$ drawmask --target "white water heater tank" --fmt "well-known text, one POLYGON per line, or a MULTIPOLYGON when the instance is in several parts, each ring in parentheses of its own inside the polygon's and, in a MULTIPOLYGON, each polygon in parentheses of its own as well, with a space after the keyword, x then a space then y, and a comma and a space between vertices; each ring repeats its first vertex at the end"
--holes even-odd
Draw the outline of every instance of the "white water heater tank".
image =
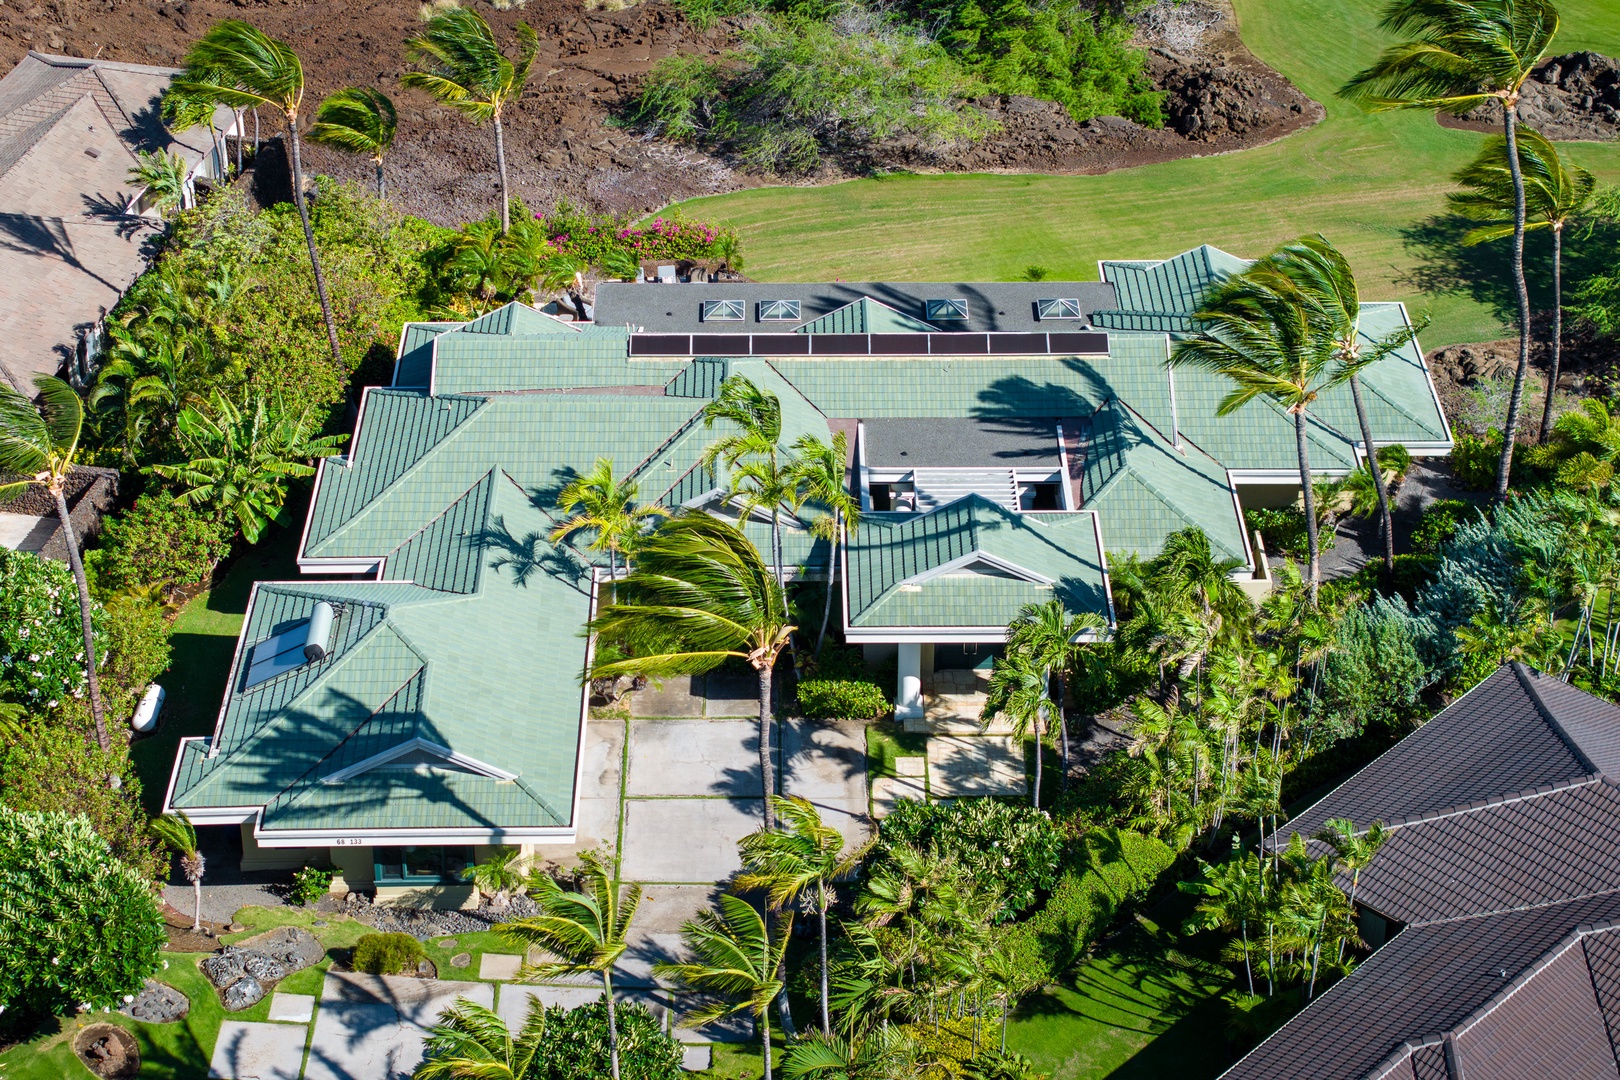
POLYGON ((160 684, 152 683, 142 697, 131 719, 131 727, 137 732, 145 733, 155 729, 167 693, 160 684))

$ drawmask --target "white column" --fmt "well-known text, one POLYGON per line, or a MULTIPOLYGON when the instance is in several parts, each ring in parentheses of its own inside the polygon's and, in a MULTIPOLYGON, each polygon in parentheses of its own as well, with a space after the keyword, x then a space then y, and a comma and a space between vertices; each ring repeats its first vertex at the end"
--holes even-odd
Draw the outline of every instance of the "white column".
POLYGON ((919 718, 924 715, 921 686, 921 644, 914 643, 899 643, 897 650, 898 670, 898 680, 895 717, 899 720, 919 718))

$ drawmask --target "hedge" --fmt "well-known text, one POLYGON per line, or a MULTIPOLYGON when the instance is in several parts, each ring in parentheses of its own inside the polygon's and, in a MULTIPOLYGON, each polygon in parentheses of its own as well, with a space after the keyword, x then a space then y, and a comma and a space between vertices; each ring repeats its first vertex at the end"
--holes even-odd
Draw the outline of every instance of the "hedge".
POLYGON ((872 681, 859 679, 812 679, 799 683, 798 694, 801 711, 806 718, 815 720, 834 719, 869 720, 887 716, 892 706, 882 688, 872 681))
POLYGON ((1175 860, 1177 854, 1159 839, 1116 827, 1090 830, 1066 855, 1064 868, 1045 906, 1034 916, 1010 930, 1007 948, 1023 970, 1039 974, 1044 981, 1057 977, 1082 955, 1128 903, 1142 896, 1175 860))

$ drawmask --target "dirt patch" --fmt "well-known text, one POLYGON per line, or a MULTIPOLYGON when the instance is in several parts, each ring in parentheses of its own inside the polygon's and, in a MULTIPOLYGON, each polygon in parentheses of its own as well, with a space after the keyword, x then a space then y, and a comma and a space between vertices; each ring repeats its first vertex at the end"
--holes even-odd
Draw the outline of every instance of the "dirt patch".
MULTIPOLYGON (((1585 140, 1606 141, 1620 138, 1620 61, 1592 52, 1579 52, 1551 58, 1535 69, 1523 88, 1519 109, 1521 121, 1554 140, 1585 140)), ((1495 104, 1480 107, 1459 118, 1441 114, 1440 121, 1446 127, 1495 132, 1501 130, 1501 113, 1495 104)))
MULTIPOLYGON (((406 210, 449 225, 488 211, 498 200, 492 135, 397 81, 406 67, 402 43, 418 29, 417 4, 399 0, 45 0, 36 4, 0 5, 0 59, 9 67, 30 48, 146 64, 177 64, 193 39, 222 17, 245 18, 298 47, 313 100, 346 85, 377 84, 395 98, 400 110, 400 134, 387 165, 391 195, 406 210)), ((514 191, 538 209, 563 197, 600 212, 642 212, 685 198, 749 187, 765 181, 708 154, 650 139, 609 122, 637 92, 654 63, 677 52, 714 56, 734 43, 739 24, 732 19, 701 32, 661 0, 618 11, 584 11, 578 0, 531 0, 523 9, 504 12, 478 5, 505 41, 520 18, 537 28, 542 46, 529 86, 506 122, 509 166, 514 191)), ((1003 123, 1000 131, 975 144, 934 146, 903 139, 868 149, 814 179, 825 182, 874 168, 1095 173, 1176 158, 1232 151, 1272 140, 1319 120, 1322 110, 1250 53, 1238 38, 1229 5, 1187 2, 1143 21, 1142 43, 1150 48, 1149 72, 1168 97, 1166 128, 1154 131, 1113 116, 1078 124, 1055 104, 1023 97, 999 97, 978 103, 1003 123)), ((306 156, 311 169, 369 185, 370 163, 311 145, 306 156)), ((262 114, 262 134, 277 131, 280 122, 262 114)))
POLYGON ((140 1063, 138 1045, 134 1036, 124 1028, 116 1025, 101 1023, 91 1025, 80 1031, 73 1041, 74 1052, 90 1071, 107 1080, 119 1080, 137 1075, 140 1063))
POLYGON ((182 912, 164 902, 162 906, 166 936, 165 951, 178 952, 213 952, 221 946, 217 936, 226 931, 226 925, 202 920, 202 932, 192 931, 193 919, 191 914, 182 912))

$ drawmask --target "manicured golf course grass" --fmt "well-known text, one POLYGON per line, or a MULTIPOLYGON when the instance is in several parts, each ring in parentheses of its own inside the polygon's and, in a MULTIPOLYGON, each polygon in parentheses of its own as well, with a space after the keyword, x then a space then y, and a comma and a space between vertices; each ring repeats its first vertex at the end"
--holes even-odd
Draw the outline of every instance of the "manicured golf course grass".
MULTIPOLYGON (((1382 0, 1235 0, 1243 35, 1252 50, 1325 106, 1328 118, 1311 129, 1250 151, 1151 165, 1101 176, 973 175, 893 175, 816 188, 772 187, 689 201, 683 213, 739 226, 749 259, 747 272, 760 280, 988 280, 1017 278, 1030 263, 1046 266, 1054 278, 1096 279, 1098 258, 1163 258, 1205 241, 1251 257, 1294 235, 1321 231, 1351 256, 1369 298, 1398 298, 1433 315, 1424 346, 1500 337, 1507 307, 1501 282, 1480 282, 1470 271, 1491 258, 1478 248, 1468 252, 1460 275, 1454 245, 1410 233, 1441 212, 1450 174, 1474 155, 1482 135, 1441 128, 1427 113, 1366 114, 1335 96, 1337 88, 1392 40, 1376 27, 1382 0)), ((1620 23, 1611 0, 1566 0, 1555 53, 1589 49, 1620 56, 1620 23)), ((1573 158, 1609 184, 1620 183, 1620 144, 1566 144, 1573 158)))

